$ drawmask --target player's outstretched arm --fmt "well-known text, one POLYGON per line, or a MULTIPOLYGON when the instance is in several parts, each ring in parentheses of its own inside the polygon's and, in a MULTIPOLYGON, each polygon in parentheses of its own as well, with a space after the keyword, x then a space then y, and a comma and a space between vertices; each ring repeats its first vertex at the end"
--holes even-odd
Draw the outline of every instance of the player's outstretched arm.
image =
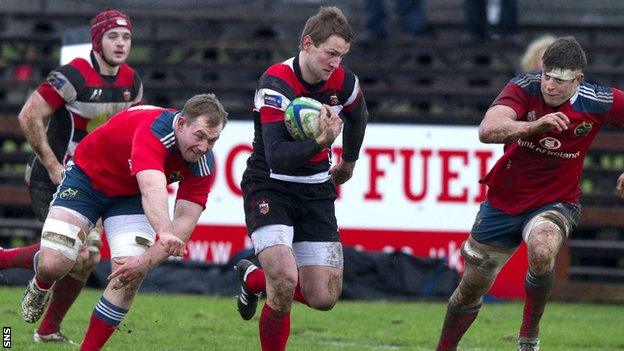
POLYGON ((141 255, 120 259, 115 259, 115 261, 120 267, 109 275, 108 279, 112 280, 118 277, 124 277, 114 281, 112 288, 119 289, 140 282, 150 269, 156 266, 171 255, 181 256, 186 253, 185 245, 199 218, 205 207, 190 201, 179 199, 176 203, 174 211, 174 219, 172 223, 172 230, 171 235, 165 236, 161 234, 158 242, 141 255), (170 247, 176 247, 180 242, 183 246, 181 251, 172 251, 170 247))
POLYGON ((168 214, 167 191, 166 187, 167 183, 165 174, 158 170, 148 169, 140 171, 136 175, 137 181, 140 189, 142 200, 142 205, 145 213, 150 223, 158 235, 172 233, 173 226, 168 214))
POLYGON ((198 221, 200 216, 204 209, 202 205, 186 200, 180 199, 175 203, 173 226, 175 235, 186 243, 190 236, 198 221))
POLYGON ((52 108, 37 91, 33 92, 24 105, 18 116, 20 126, 28 142, 44 167, 47 169, 50 178, 55 185, 59 184, 62 178, 63 167, 54 154, 47 138, 45 124, 47 120, 54 112, 52 108))

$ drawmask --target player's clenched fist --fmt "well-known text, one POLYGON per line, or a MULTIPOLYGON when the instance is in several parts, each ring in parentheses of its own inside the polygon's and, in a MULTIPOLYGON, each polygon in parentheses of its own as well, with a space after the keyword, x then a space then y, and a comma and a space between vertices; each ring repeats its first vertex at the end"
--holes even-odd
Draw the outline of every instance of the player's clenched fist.
POLYGON ((163 233, 159 235, 159 239, 157 243, 163 246, 166 252, 173 256, 183 257, 187 252, 186 247, 186 243, 182 240, 174 235, 170 233, 163 233))
POLYGON ((556 129, 557 131, 561 132, 568 129, 570 122, 569 118, 565 114, 561 112, 555 112, 544 115, 534 122, 538 124, 538 131, 541 132, 551 131, 556 129))
POLYGON ((340 133, 342 129, 342 121, 335 111, 327 105, 323 104, 320 111, 319 134, 315 138, 317 142, 320 146, 324 148, 329 147, 340 133))

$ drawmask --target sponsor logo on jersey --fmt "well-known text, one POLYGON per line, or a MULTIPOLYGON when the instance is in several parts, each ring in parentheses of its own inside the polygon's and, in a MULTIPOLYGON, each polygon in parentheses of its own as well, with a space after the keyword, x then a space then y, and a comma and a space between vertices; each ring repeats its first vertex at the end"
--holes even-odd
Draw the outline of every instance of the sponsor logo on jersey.
POLYGON ((594 123, 588 122, 582 122, 581 124, 577 126, 574 130, 574 134, 582 137, 588 135, 591 130, 592 130, 593 124, 594 123))
POLYGON ((535 121, 537 119, 536 116, 536 112, 534 111, 529 111, 527 114, 527 121, 535 121))
POLYGON ((125 91, 124 89, 123 95, 123 99, 125 102, 129 102, 131 98, 131 93, 127 88, 125 91))
POLYGON ((558 149, 561 147, 561 143, 558 139, 550 137, 545 137, 539 141, 540 145, 542 145, 545 149, 552 150, 558 149))
POLYGON ((333 94, 330 97, 330 106, 334 106, 339 105, 340 102, 339 101, 337 95, 333 94))
POLYGON ((181 171, 176 171, 169 174, 168 178, 169 182, 176 182, 184 180, 184 177, 181 171))
POLYGON ((267 215, 269 212, 270 211, 269 204, 266 200, 262 200, 258 205, 259 211, 262 215, 267 215))
POLYGON ((264 104, 269 106, 273 106, 279 108, 281 108, 282 104, 282 98, 280 97, 282 96, 265 94, 264 97, 264 104))
POLYGON ((66 80, 60 77, 55 75, 52 75, 47 78, 48 83, 54 87, 55 89, 59 90, 65 85, 66 81, 66 80))
POLYGON ((68 188, 64 190, 59 194, 59 198, 67 200, 67 199, 71 199, 75 197, 77 194, 78 192, 79 191, 71 188, 68 188))

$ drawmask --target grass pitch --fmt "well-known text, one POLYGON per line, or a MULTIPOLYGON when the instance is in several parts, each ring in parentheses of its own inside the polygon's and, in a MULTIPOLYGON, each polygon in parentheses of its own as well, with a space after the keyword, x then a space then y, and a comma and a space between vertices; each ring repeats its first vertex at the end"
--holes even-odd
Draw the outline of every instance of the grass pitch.
MULTIPOLYGON (((315 311, 296 303, 291 316, 291 333, 288 350, 332 350, 356 351, 379 350, 435 350, 446 307, 446 303, 412 302, 368 302, 340 301, 332 311, 326 312, 315 311)), ((258 315, 250 321, 244 321, 237 315, 234 298, 219 298, 191 295, 139 294, 129 313, 107 345, 106 350, 146 350, 150 351, 171 350, 215 350, 224 351, 259 350, 258 331, 258 315)), ((571 304, 553 303, 548 305, 541 327, 542 349, 546 351, 605 351, 624 350, 624 305, 571 304)), ((476 321, 463 339, 459 351, 496 351, 516 349, 516 337, 520 322, 522 305, 518 303, 491 303, 485 305, 476 321)), ((11 328, 12 350, 77 350, 76 346, 34 344, 31 338, 35 326, 21 321, 20 306, 23 288, 0 287, 0 325, 11 328)), ((63 332, 76 341, 80 341, 84 335, 93 308, 102 291, 85 289, 63 323, 63 332)))

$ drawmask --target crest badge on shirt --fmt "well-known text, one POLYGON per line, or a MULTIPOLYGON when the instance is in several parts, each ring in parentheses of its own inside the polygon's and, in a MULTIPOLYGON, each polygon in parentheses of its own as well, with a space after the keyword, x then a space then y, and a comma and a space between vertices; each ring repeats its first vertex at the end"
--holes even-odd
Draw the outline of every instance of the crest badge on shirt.
POLYGON ((268 201, 266 200, 262 200, 258 205, 259 211, 262 215, 266 215, 268 214, 270 210, 268 201))
POLYGON ((594 123, 590 122, 585 122, 585 121, 580 124, 574 129, 574 134, 578 136, 583 137, 589 134, 592 129, 594 123))
POLYGON ((176 182, 184 180, 184 177, 181 171, 176 171, 169 174, 168 178, 169 182, 176 182))
POLYGON ((536 112, 534 111, 529 111, 527 114, 527 121, 535 121, 537 119, 536 116, 536 112))
POLYGON ((124 89, 123 95, 123 99, 125 102, 129 102, 131 98, 131 93, 127 88, 125 91, 124 89))

